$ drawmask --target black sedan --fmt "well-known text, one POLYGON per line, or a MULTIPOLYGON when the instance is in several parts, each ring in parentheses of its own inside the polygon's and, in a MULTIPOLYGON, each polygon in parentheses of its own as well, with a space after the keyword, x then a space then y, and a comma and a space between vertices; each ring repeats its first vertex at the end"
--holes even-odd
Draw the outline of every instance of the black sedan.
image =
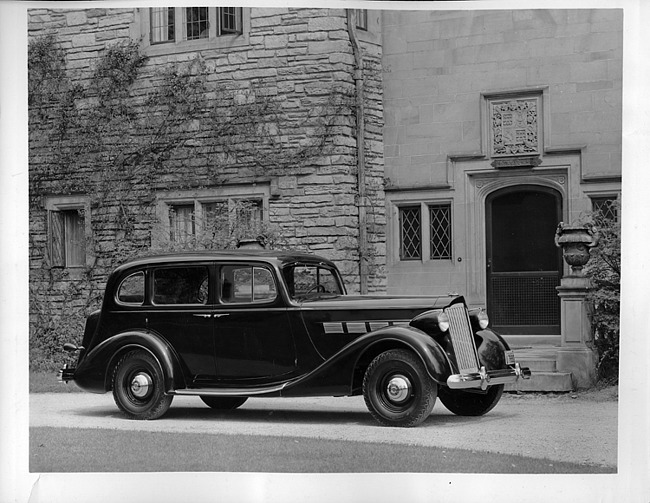
POLYGON ((59 371, 60 381, 73 381, 84 390, 97 393, 112 391, 117 406, 131 419, 155 419, 166 413, 175 395, 198 395, 210 408, 235 409, 251 397, 350 396, 362 394, 372 416, 381 424, 391 426, 415 426, 428 417, 438 397, 449 410, 460 415, 483 415, 494 407, 502 395, 504 384, 531 376, 529 369, 520 367, 504 339, 490 328, 488 316, 482 308, 469 309, 461 296, 416 297, 348 296, 335 264, 321 257, 297 252, 241 251, 231 252, 208 252, 147 257, 119 266, 108 279, 102 308, 88 316, 81 346, 66 344, 63 349, 78 353, 76 365, 59 371))

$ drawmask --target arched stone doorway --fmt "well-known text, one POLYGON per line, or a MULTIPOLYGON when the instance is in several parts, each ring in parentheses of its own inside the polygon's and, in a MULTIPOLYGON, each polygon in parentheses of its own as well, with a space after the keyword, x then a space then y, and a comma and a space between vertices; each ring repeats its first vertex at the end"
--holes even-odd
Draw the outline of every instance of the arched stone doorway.
POLYGON ((499 189, 489 194, 485 199, 486 233, 487 304, 493 326, 503 334, 541 334, 548 335, 560 333, 560 304, 556 289, 559 285, 563 270, 560 252, 554 243, 554 234, 562 215, 562 197, 559 192, 549 187, 533 185, 518 185, 499 189))

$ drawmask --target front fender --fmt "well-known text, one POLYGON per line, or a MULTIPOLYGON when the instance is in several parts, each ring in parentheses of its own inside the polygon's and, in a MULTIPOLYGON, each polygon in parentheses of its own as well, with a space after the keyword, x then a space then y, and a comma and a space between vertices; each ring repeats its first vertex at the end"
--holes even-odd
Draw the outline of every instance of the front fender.
POLYGON ((480 363, 485 366, 487 370, 503 369, 507 367, 505 356, 505 351, 510 349, 506 341, 496 332, 488 328, 489 329, 480 330, 476 332, 477 344, 477 350, 480 363))
POLYGON ((129 331, 112 336, 104 341, 87 353, 79 363, 74 375, 74 381, 81 388, 87 391, 98 393, 104 393, 110 390, 112 386, 112 371, 114 366, 125 353, 135 349, 142 349, 152 354, 160 364, 165 376, 165 389, 169 391, 186 387, 183 372, 177 356, 172 347, 162 338, 154 333, 146 331, 129 331))
POLYGON ((311 372, 289 383, 282 391, 283 396, 339 395, 351 394, 353 387, 355 369, 367 366, 373 358, 382 352, 390 349, 407 347, 419 356, 431 377, 438 383, 443 384, 451 373, 451 365, 447 356, 441 346, 424 332, 412 327, 400 327, 392 326, 373 331, 361 336, 351 342, 311 372))
POLYGON ((360 356, 359 361, 365 354, 370 354, 374 356, 383 351, 383 347, 387 345, 389 341, 396 341, 411 348, 421 359, 425 366, 431 378, 440 383, 445 383, 447 378, 451 373, 452 367, 448 357, 441 345, 423 331, 410 326, 408 327, 388 327, 367 334, 360 338, 367 342, 365 349, 360 356))

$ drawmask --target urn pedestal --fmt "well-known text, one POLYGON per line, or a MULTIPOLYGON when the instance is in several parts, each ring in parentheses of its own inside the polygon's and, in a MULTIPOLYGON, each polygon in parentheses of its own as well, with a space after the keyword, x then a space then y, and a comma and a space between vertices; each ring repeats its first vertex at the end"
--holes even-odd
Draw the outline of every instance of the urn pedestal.
POLYGON ((591 248, 597 245, 598 240, 588 228, 583 226, 571 226, 560 223, 557 230, 555 240, 556 245, 562 248, 564 258, 571 269, 571 274, 562 278, 560 285, 557 289, 561 304, 561 346, 557 352, 557 370, 561 372, 571 372, 573 385, 577 389, 590 387, 595 383, 596 377, 597 353, 593 346, 592 333, 589 315, 589 306, 586 299, 591 286, 589 278, 584 275, 582 268, 589 261, 591 248))

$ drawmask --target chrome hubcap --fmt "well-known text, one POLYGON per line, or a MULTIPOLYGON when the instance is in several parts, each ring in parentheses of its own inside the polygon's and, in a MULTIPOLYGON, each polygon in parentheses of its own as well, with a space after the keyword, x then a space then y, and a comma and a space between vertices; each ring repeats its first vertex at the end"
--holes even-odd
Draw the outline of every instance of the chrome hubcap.
POLYGON ((148 393, 153 384, 151 377, 145 373, 137 373, 132 380, 130 386, 131 391, 135 397, 140 398, 144 398, 148 393))
POLYGON ((387 396, 390 401, 394 403, 401 403, 405 401, 410 397, 411 391, 411 384, 408 378, 402 375, 394 375, 387 384, 386 392, 387 390, 387 396))

